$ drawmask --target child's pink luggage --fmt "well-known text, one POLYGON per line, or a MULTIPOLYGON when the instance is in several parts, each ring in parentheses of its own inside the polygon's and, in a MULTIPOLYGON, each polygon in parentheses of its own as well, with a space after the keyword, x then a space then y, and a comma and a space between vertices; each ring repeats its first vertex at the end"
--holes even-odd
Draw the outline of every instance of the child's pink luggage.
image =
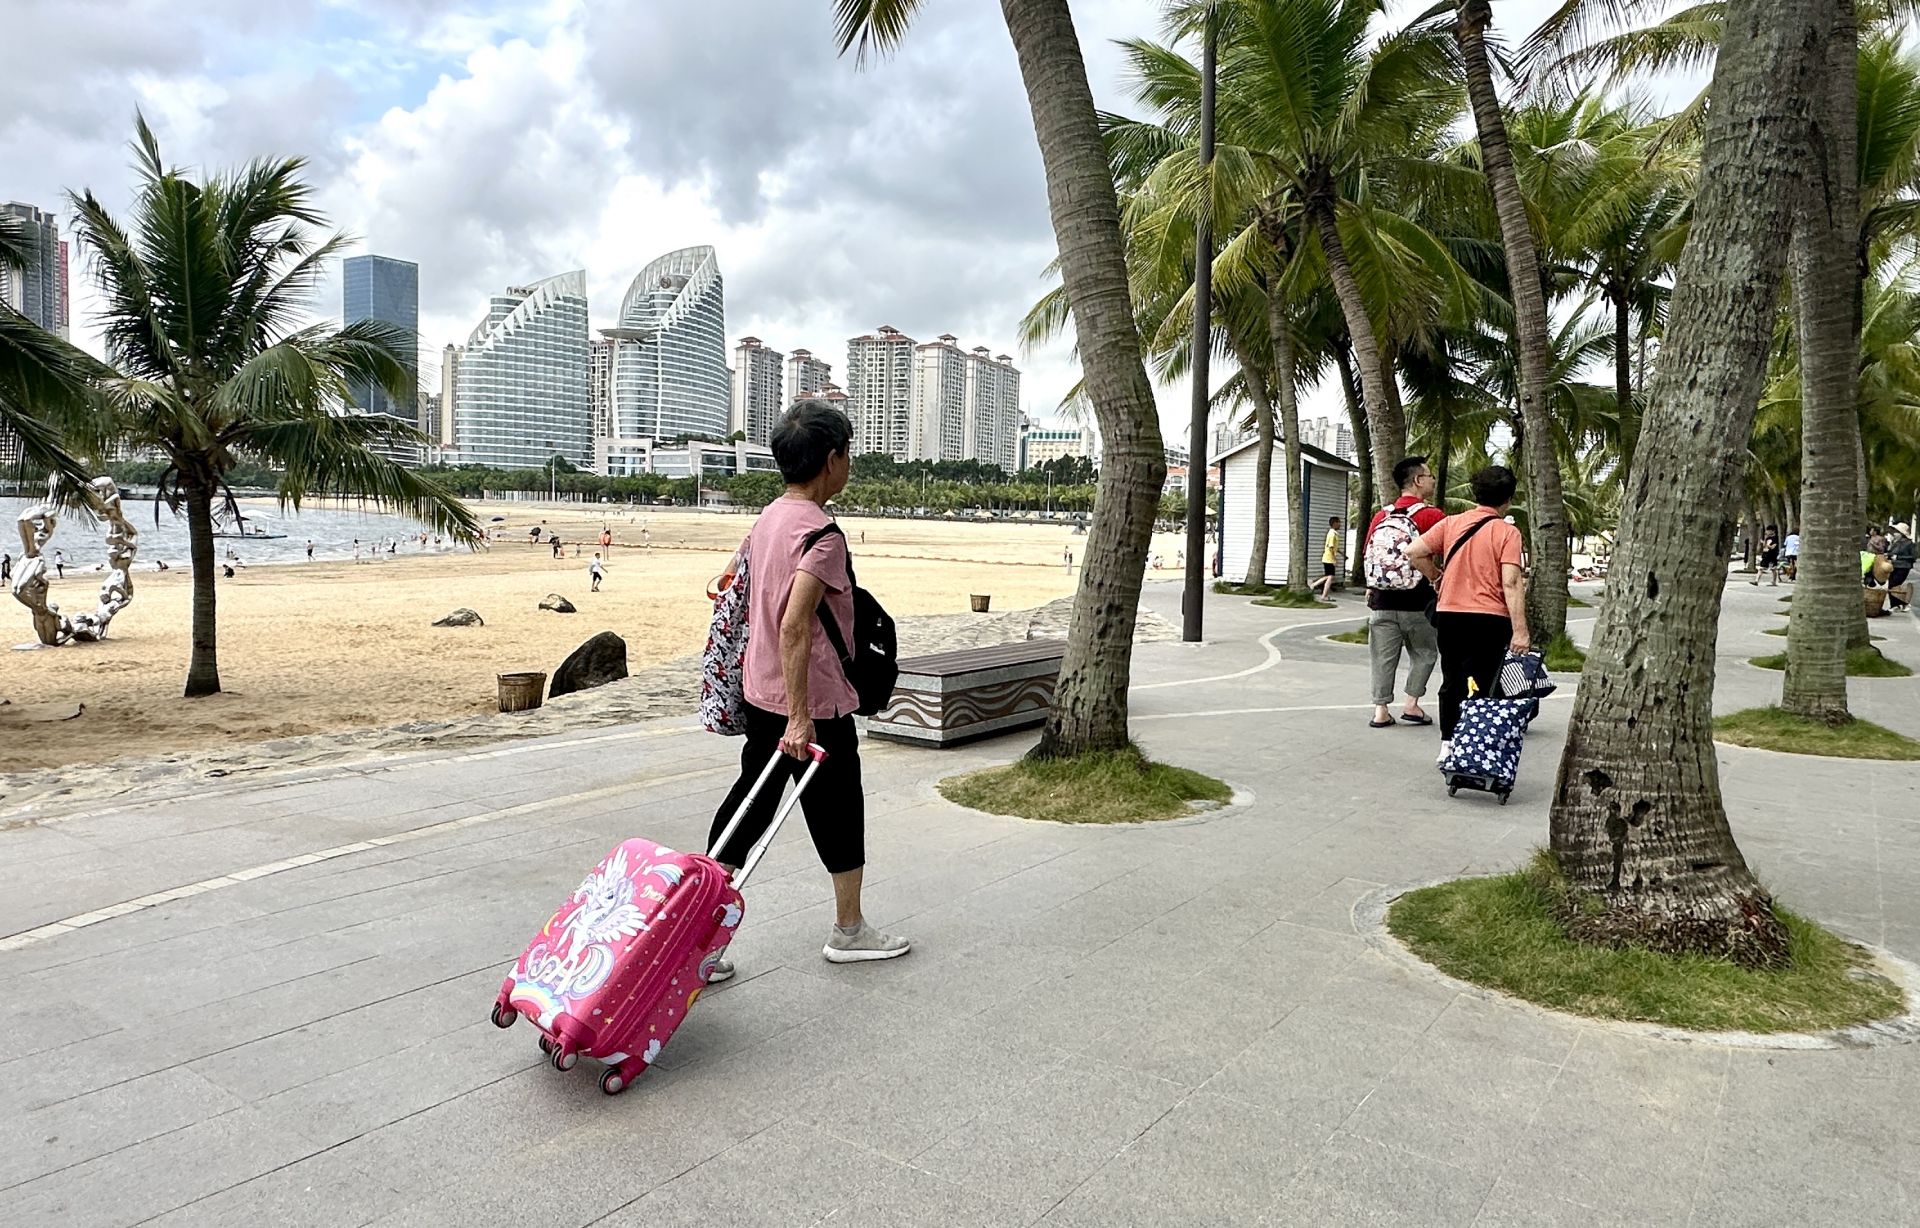
POLYGON ((820 747, 812 746, 809 765, 733 878, 712 856, 724 847, 785 756, 775 754, 708 855, 680 853, 645 839, 624 840, 591 872, 525 950, 502 985, 491 1015, 495 1025, 506 1029, 523 1014, 541 1030, 540 1045, 557 1070, 570 1070, 582 1053, 605 1064, 600 1086, 609 1096, 623 1090, 651 1064, 685 1018, 743 916, 740 889, 826 756, 820 747))

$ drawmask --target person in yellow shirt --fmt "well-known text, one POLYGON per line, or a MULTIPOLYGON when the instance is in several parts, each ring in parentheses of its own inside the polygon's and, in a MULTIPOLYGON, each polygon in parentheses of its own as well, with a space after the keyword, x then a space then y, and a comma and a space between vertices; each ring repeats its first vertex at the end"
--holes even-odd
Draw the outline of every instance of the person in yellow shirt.
POLYGON ((1323 601, 1328 600, 1341 564, 1344 560, 1344 535, 1341 528, 1341 520, 1338 516, 1329 518, 1329 526, 1323 546, 1323 575, 1320 585, 1319 599, 1323 601))

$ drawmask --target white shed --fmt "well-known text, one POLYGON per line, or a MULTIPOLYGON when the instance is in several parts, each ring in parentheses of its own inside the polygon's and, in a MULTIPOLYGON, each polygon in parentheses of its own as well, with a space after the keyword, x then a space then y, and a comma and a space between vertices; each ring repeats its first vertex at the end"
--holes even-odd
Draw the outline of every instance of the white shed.
MULTIPOLYGON (((1245 582, 1253 535, 1258 440, 1248 440, 1219 455, 1215 462, 1221 470, 1221 508, 1216 529, 1220 548, 1219 575, 1232 584, 1245 582)), ((1309 581, 1320 577, 1321 548, 1329 517, 1349 517, 1349 480, 1358 467, 1328 452, 1303 443, 1300 485, 1307 508, 1309 581)), ((1290 493, 1284 445, 1276 439, 1271 472, 1268 584, 1281 585, 1287 582, 1290 518, 1288 511, 1290 493)), ((1342 524, 1351 539, 1351 525, 1342 524)))

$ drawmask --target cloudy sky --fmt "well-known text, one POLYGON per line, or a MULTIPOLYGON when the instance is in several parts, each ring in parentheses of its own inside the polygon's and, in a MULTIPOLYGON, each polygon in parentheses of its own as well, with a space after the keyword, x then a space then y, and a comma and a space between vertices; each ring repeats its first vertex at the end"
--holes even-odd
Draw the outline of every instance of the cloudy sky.
MULTIPOLYGON (((219 167, 259 155, 302 155, 333 223, 362 238, 360 249, 419 263, 423 350, 465 339, 494 289, 582 266, 588 271, 594 327, 609 323, 628 281, 651 258, 682 245, 713 244, 725 276, 730 336, 757 335, 781 350, 806 346, 844 370, 846 338, 886 323, 926 340, 943 332, 1016 354, 1015 325, 1039 292, 1053 247, 1041 169, 1012 48, 991 0, 934 0, 899 54, 863 68, 833 53, 830 0, 275 0, 5 0, 14 53, 0 79, 0 197, 64 209, 64 190, 90 186, 115 208, 126 201, 133 110, 143 108, 173 163, 219 167)), ((1159 0, 1079 0, 1073 5, 1100 105, 1132 110, 1112 38, 1159 32, 1159 0)), ((1020 355, 1028 409, 1045 417, 1077 376, 1064 343, 1020 355)), ((1549 0, 1497 0, 1496 22, 1516 31, 1539 19, 1549 0)), ((95 348, 86 282, 76 268, 76 338, 95 348)), ((1163 421, 1185 420, 1185 387, 1162 389, 1163 421)), ((338 285, 328 286, 317 310, 338 314, 338 285)))

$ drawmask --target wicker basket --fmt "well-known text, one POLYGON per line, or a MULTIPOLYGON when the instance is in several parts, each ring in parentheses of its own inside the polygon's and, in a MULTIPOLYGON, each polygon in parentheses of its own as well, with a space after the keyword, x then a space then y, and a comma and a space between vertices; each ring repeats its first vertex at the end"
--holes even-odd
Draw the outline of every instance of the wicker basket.
POLYGON ((990 595, 971 594, 970 598, 972 613, 988 613, 991 599, 990 595))
POLYGON ((541 707, 547 675, 543 672, 517 672, 497 674, 499 699, 499 710, 503 713, 530 711, 541 707))

